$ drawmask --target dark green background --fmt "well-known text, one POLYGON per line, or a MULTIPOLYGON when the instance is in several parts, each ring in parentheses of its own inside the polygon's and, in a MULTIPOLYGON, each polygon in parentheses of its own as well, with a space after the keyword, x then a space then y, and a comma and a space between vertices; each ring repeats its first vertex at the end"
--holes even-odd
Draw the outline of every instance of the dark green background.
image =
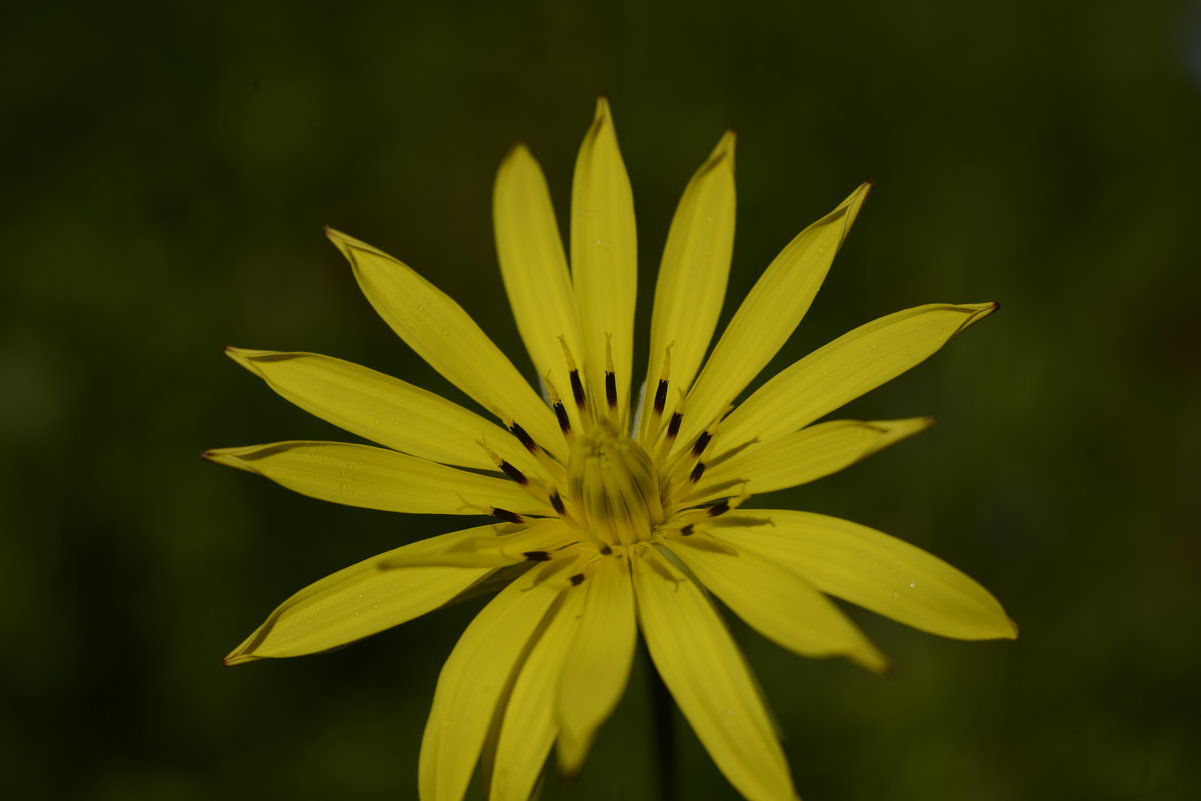
MULTIPOLYGON (((643 287, 649 291, 677 194, 727 126, 738 127, 739 221, 728 313, 777 250, 867 177, 879 183, 816 303, 778 365, 873 317, 919 303, 1000 300, 1004 309, 918 369, 847 408, 851 417, 937 416, 937 428, 830 479, 758 502, 836 514, 889 531, 950 560, 992 589, 1023 628, 1017 643, 949 642, 855 613, 898 668, 882 680, 841 661, 804 661, 735 626, 778 716, 799 790, 808 801, 867 799, 1193 799, 1201 783, 1198 614, 1199 293, 1201 14, 1197 4, 1116 0, 859 3, 542 4, 38 3, 7 10, 2 30, 0 414, 4 502, 0 546, 0 784, 37 799, 414 798, 418 743, 439 666, 478 603, 443 611, 333 654, 222 670, 218 660, 294 589, 363 557, 462 524, 324 505, 198 459, 203 448, 340 434, 290 406, 222 355, 222 345, 332 353, 438 389, 445 386, 373 314, 320 226, 329 223, 400 256, 461 301, 508 352, 519 354, 492 247, 489 194, 496 165, 515 140, 527 140, 546 170, 563 220, 573 160, 598 91, 609 91, 637 202, 643 287)), ((543 798, 617 799, 650 797, 643 666, 576 785, 548 781, 543 798)), ((735 798, 681 721, 684 798, 735 798)))

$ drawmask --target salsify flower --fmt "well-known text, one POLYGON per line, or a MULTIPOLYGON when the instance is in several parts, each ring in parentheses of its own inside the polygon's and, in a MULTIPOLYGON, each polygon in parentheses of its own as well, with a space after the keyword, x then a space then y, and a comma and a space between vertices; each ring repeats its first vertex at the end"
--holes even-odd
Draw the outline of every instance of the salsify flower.
POLYGON ((541 397, 461 307, 405 264, 354 238, 328 230, 373 307, 410 347, 500 423, 398 379, 324 355, 229 348, 229 355, 298 406, 380 446, 300 440, 208 451, 205 456, 322 500, 392 512, 491 516, 493 522, 409 544, 339 571, 293 595, 224 660, 228 664, 322 652, 392 627, 468 595, 503 586, 463 633, 440 674, 420 754, 419 787, 423 801, 459 801, 478 762, 492 799, 527 799, 554 744, 561 772, 574 775, 626 685, 639 631, 666 686, 721 771, 751 801, 796 798, 789 769, 763 701, 712 595, 767 638, 804 657, 844 656, 877 673, 887 661, 827 594, 931 633, 962 639, 1012 638, 1017 632, 994 597, 966 575, 924 551, 864 526, 810 512, 745 508, 746 498, 820 479, 931 425, 929 419, 815 421, 925 359, 955 335, 996 310, 996 304, 930 304, 898 312, 861 326, 772 376, 739 404, 734 403, 789 337, 806 312, 870 188, 865 184, 789 243, 754 285, 705 360, 726 290, 734 227, 734 134, 727 133, 687 185, 670 228, 658 276, 643 391, 632 398, 636 251, 633 198, 604 97, 577 157, 572 194, 569 268, 543 174, 524 146, 515 147, 500 167, 494 194, 495 233, 504 283, 520 332, 542 384, 541 397))

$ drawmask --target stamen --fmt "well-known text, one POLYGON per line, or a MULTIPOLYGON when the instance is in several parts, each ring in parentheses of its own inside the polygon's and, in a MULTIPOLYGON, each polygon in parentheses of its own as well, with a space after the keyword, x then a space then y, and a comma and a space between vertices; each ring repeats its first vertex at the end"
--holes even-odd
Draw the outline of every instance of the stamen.
POLYGON ((693 457, 698 457, 702 454, 712 438, 712 432, 708 430, 699 435, 693 446, 692 451, 693 457))
POLYGON ((573 394, 575 402, 580 411, 585 412, 587 405, 587 399, 578 369, 572 369, 569 375, 573 394))
POLYGON ((613 552, 612 548, 607 544, 603 544, 600 549, 599 552, 603 555, 607 556, 612 554, 613 552))
POLYGON ((683 536, 691 536, 694 532, 694 525, 690 523, 686 525, 680 529, 680 534, 683 536))
POLYGON ((497 507, 491 507, 491 516, 512 523, 525 523, 526 521, 524 517, 514 512, 497 507))
POLYGON ((527 450, 534 454, 539 453, 539 446, 522 426, 515 421, 511 421, 508 426, 509 430, 521 443, 527 450))
POLYGON ((612 353, 612 333, 606 333, 606 352, 605 385, 606 399, 610 412, 616 412, 618 399, 614 363, 612 353))
POLYGON ((729 511, 730 507, 728 500, 724 500, 707 508, 707 513, 709 517, 717 517, 729 511))
POLYGON ((653 403, 653 409, 656 416, 661 415, 664 411, 669 383, 667 379, 659 379, 653 403))
POLYGON ((578 573, 571 576, 569 580, 570 580, 572 586, 577 586, 585 580, 585 577, 582 573, 578 573))
POLYGON ((680 429, 682 422, 682 413, 678 411, 673 413, 670 419, 666 433, 666 437, 668 442, 674 441, 680 429))
POLYGON ((555 491, 550 494, 550 503, 557 514, 561 517, 565 514, 566 510, 565 505, 558 491, 555 491))
POLYGON ((529 561, 540 562, 549 561, 552 557, 550 553, 546 551, 529 551, 522 554, 525 559, 529 561))
POLYGON ((500 469, 513 480, 522 486, 529 486, 529 480, 520 470, 508 462, 502 459, 499 465, 500 469))
POLYGON ((571 432, 571 427, 569 418, 566 409, 560 400, 556 399, 552 407, 562 432, 568 436, 571 432))
POLYGON ((698 482, 704 473, 706 466, 704 462, 698 462, 693 469, 689 478, 690 482, 694 484, 698 482))

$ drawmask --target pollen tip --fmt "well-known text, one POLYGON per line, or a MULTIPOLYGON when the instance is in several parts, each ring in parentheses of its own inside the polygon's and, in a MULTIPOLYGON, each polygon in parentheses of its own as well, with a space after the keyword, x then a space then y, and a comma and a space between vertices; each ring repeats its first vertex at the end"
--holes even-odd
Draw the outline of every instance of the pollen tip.
POLYGON ((571 576, 570 579, 572 586, 577 586, 582 583, 585 579, 584 575, 578 573, 571 576))
POLYGON ((529 551, 522 554, 525 559, 529 561, 542 562, 551 560, 551 555, 545 551, 529 551))

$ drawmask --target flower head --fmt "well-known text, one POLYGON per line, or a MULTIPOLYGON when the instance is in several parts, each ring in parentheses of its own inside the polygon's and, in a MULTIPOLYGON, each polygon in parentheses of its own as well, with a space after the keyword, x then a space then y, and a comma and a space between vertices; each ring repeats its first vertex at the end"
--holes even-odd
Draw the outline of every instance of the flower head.
POLYGON ((504 282, 521 334, 544 388, 541 397, 460 306, 407 266, 364 242, 329 230, 371 304, 407 344, 499 422, 397 379, 328 356, 229 348, 229 355, 298 406, 382 447, 306 440, 208 451, 205 456, 322 500, 388 511, 490 516, 494 522, 412 543, 335 573, 288 599, 225 660, 228 664, 322 652, 410 620, 470 592, 503 587, 463 634, 441 672, 421 751, 420 790, 423 801, 459 801, 480 758, 493 799, 526 799, 553 744, 561 771, 574 774, 624 689, 639 630, 673 697, 727 779, 751 801, 795 798, 787 764, 749 670, 710 599, 710 592, 760 633, 800 655, 841 656, 877 672, 886 659, 829 599, 829 594, 929 632, 964 639, 1014 637, 1015 629, 993 597, 970 578, 929 554, 870 528, 815 513, 742 508, 747 497, 816 480, 930 426, 930 419, 815 421, 925 359, 956 334, 993 312, 995 304, 933 304, 901 311, 862 326, 789 366, 735 405, 804 316, 868 192, 867 183, 789 243, 756 283, 707 357, 726 287, 734 232, 734 134, 725 135, 684 191, 671 226, 658 276, 643 392, 633 396, 636 251, 632 196, 606 102, 602 97, 576 163, 572 196, 570 271, 542 172, 523 145, 515 148, 500 167, 494 198, 496 236, 504 282))

